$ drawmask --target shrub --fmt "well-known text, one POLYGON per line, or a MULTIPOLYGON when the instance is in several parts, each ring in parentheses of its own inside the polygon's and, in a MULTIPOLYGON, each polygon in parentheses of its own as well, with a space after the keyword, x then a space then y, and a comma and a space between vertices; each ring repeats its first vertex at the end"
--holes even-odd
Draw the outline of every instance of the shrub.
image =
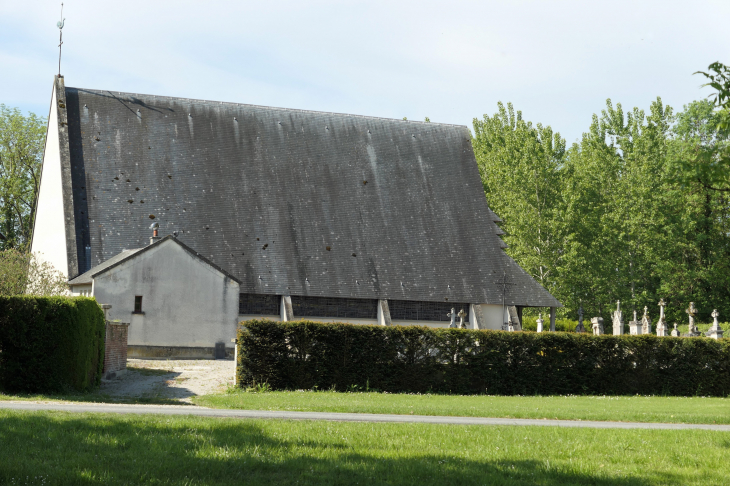
POLYGON ((237 367, 238 383, 243 388, 266 382, 273 389, 373 389, 390 392, 523 395, 598 394, 623 395, 664 395, 687 396, 698 395, 727 396, 730 392, 730 339, 715 340, 702 338, 661 338, 654 336, 599 336, 571 333, 513 333, 483 330, 438 329, 416 326, 363 326, 337 323, 329 324, 301 321, 283 323, 263 320, 251 320, 244 323, 238 334, 239 351, 237 367))
MULTIPOLYGON (((556 331, 561 332, 574 332, 578 324, 578 321, 574 321, 566 318, 558 318, 556 321, 556 331)), ((537 316, 523 316, 522 325, 523 330, 528 331, 537 331, 537 316)), ((550 329, 550 320, 549 315, 543 317, 543 327, 546 332, 550 329)), ((584 319, 584 326, 587 330, 591 331, 591 324, 590 319, 584 319)))
POLYGON ((104 354, 105 321, 102 310, 93 298, 77 297, 40 297, 18 296, 14 297, 0 297, 0 388, 6 391, 31 393, 73 390, 83 391, 99 385, 101 378, 104 354))
POLYGON ((25 295, 61 295, 68 291, 67 280, 63 273, 55 269, 51 263, 41 260, 36 254, 24 253, 14 249, 0 250, 0 296, 25 295))

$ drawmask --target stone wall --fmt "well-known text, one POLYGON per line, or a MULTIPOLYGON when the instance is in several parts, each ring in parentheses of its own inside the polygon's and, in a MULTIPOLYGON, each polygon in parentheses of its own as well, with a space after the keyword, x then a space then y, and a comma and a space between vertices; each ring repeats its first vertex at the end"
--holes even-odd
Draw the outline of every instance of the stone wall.
POLYGON ((127 362, 128 333, 129 323, 114 322, 106 321, 105 351, 103 372, 102 376, 106 379, 112 379, 126 370, 127 362))

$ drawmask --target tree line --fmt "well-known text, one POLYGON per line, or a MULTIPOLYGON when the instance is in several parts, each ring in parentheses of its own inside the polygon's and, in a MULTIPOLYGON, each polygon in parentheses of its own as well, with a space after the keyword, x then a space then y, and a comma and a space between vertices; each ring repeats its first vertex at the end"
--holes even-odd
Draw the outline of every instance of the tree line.
POLYGON ((704 75, 716 92, 710 99, 694 101, 677 113, 658 98, 650 104, 648 112, 637 108, 627 111, 609 99, 600 114, 595 114, 580 141, 568 147, 564 139, 549 126, 527 122, 512 105, 499 103, 497 113, 473 121, 473 145, 489 206, 501 217, 509 254, 565 305, 564 314, 574 319, 581 304, 587 316, 609 317, 619 299, 625 316, 634 308, 642 314, 644 305, 657 315, 657 303, 661 297, 668 303, 667 312, 669 320, 687 320, 684 311, 693 300, 705 322, 716 307, 722 316, 730 315, 730 105, 730 72, 727 66, 715 62, 704 75))

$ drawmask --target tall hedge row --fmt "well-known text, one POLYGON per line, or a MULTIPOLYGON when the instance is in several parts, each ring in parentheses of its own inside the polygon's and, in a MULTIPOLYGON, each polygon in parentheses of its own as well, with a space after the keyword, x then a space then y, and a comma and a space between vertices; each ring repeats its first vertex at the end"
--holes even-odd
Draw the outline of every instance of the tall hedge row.
POLYGON ((100 385, 104 356, 105 321, 102 310, 93 298, 85 298, 17 296, 13 297, 0 297, 0 389, 10 392, 23 392, 30 393, 74 390, 83 391, 100 385))
POLYGON ((730 393, 730 338, 717 341, 707 338, 661 338, 654 336, 598 336, 570 333, 534 333, 479 330, 437 329, 416 326, 390 327, 329 324, 301 321, 284 323, 261 320, 245 321, 238 334, 239 353, 237 366, 238 384, 243 387, 267 382, 273 389, 334 389, 344 391, 354 386, 390 392, 523 395, 595 394, 626 395, 638 394, 726 396, 730 393))

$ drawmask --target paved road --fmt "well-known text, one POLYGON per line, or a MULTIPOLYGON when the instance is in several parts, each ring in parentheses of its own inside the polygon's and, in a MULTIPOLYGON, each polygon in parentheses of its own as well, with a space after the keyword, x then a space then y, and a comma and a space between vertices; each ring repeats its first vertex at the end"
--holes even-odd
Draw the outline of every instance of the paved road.
POLYGON ((158 414, 225 418, 258 419, 319 420, 357 422, 420 423, 438 424, 504 426, 543 426, 615 429, 653 429, 676 430, 699 429, 730 432, 730 425, 621 422, 521 419, 464 417, 378 414, 314 412, 272 411, 213 409, 193 406, 161 405, 133 405, 119 404, 23 402, 1 401, 0 408, 25 411, 57 411, 78 413, 158 414))

